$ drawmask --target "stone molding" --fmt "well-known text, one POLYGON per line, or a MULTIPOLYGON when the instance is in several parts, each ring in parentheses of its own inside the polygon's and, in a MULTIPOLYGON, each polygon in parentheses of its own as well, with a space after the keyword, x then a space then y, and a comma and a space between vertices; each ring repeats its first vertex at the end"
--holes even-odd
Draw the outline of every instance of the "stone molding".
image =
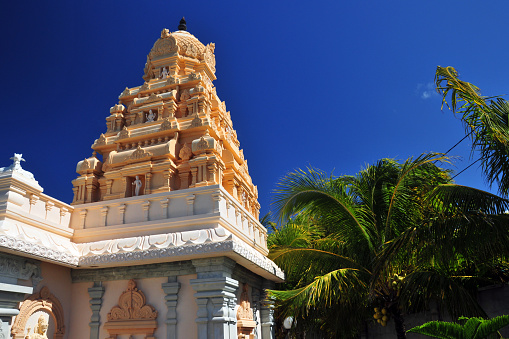
MULTIPOLYGON (((100 254, 94 254, 81 257, 79 263, 80 266, 95 266, 109 264, 141 262, 147 260, 170 258, 208 255, 218 253, 232 252, 239 255, 259 267, 283 280, 284 274, 279 267, 270 260, 255 250, 251 248, 233 235, 229 234, 226 240, 210 242, 209 238, 202 237, 203 243, 193 243, 180 246, 175 246, 170 242, 164 242, 170 247, 162 247, 158 248, 153 244, 147 249, 140 249, 132 248, 134 250, 113 252, 107 248, 118 250, 116 246, 105 247, 105 250, 100 254)), ((119 241, 124 241, 128 242, 125 238, 119 241)))
POLYGON ((29 297, 21 304, 19 313, 16 317, 12 326, 11 333, 14 339, 25 339, 25 325, 31 315, 40 310, 44 310, 52 316, 55 322, 55 332, 54 339, 60 339, 64 338, 65 331, 64 320, 64 312, 60 302, 49 290, 46 286, 41 288, 40 292, 33 294, 29 297))
POLYGON ((179 261, 177 262, 171 262, 134 266, 130 266, 112 267, 96 269, 73 269, 71 272, 72 282, 97 282, 117 280, 122 280, 148 278, 174 276, 194 274, 195 270, 190 261, 179 261))

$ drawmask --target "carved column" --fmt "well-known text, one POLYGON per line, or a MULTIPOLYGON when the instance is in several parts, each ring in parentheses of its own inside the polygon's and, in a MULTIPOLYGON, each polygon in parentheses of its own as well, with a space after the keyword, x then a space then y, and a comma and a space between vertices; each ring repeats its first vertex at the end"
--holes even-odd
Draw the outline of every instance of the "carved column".
POLYGON ((54 203, 50 201, 46 201, 45 206, 46 213, 45 215, 45 219, 47 219, 48 215, 48 214, 51 210, 54 205, 54 203))
POLYGON ((145 178, 145 194, 150 194, 151 192, 151 183, 152 173, 146 173, 145 178))
POLYGON ((86 209, 79 211, 80 221, 81 226, 84 230, 85 227, 87 211, 86 209))
POLYGON ((259 321, 258 312, 260 308, 260 297, 261 295, 260 290, 256 289, 257 288, 252 288, 252 298, 253 302, 252 306, 253 310, 253 319, 256 323, 256 326, 254 330, 255 339, 259 339, 260 338, 260 334, 258 332, 258 327, 259 321))
POLYGON ((89 324, 90 328, 90 339, 99 339, 100 325, 100 311, 102 303, 102 298, 104 294, 105 288, 103 287, 101 282, 94 282, 93 287, 89 288, 88 291, 90 298, 90 305, 92 312, 91 320, 89 324))
POLYGON ((219 192, 215 193, 214 193, 211 195, 214 203, 213 204, 213 212, 215 213, 219 213, 220 211, 220 204, 222 197, 221 193, 219 192))
POLYGON ((180 182, 180 189, 184 189, 189 188, 189 172, 187 171, 183 171, 185 172, 179 172, 180 182))
POLYGON ((112 193, 111 189, 112 191, 113 180, 109 179, 106 181, 107 193, 106 191, 107 195, 113 194, 112 193))
MULTIPOLYGON (((273 314, 274 316, 274 302, 269 300, 265 300, 261 305, 260 311, 261 323, 262 339, 270 339, 275 338, 275 324, 273 314)), ((263 284, 263 289, 270 289, 274 288, 275 284, 273 281, 265 280, 263 284)))
POLYGON ((160 200, 160 201, 162 212, 162 217, 167 219, 168 217, 168 207, 170 200, 169 198, 167 198, 160 200))
POLYGON ((167 317, 165 322, 167 325, 167 339, 177 339, 177 309, 178 292, 180 288, 180 284, 177 280, 177 276, 168 277, 168 282, 162 284, 163 291, 166 295, 165 298, 167 309, 167 317))
POLYGON ((127 183, 127 177, 122 177, 122 185, 123 189, 122 196, 124 197, 128 197, 129 195, 129 191, 130 187, 128 190, 127 183))
POLYGON ((196 322, 198 327, 198 339, 217 338, 236 338, 237 334, 235 308, 236 304, 236 291, 239 285, 238 281, 231 278, 231 274, 236 263, 231 259, 224 257, 191 260, 197 271, 197 279, 190 280, 191 285, 196 292, 195 294, 198 310, 196 322))
POLYGON ((197 180, 197 173, 198 169, 195 167, 193 168, 191 168, 192 178, 191 186, 194 186, 196 184, 197 180))
POLYGON ((120 220, 123 225, 125 222, 125 212, 126 206, 125 204, 121 204, 119 207, 120 220))
POLYGON ((141 204, 144 214, 145 221, 149 221, 149 217, 150 201, 146 201, 141 204))
POLYGON ((102 222, 102 226, 107 226, 107 221, 108 209, 110 209, 106 206, 105 206, 100 209, 101 218, 102 222))
POLYGON ((195 198, 196 198, 194 194, 192 194, 186 197, 188 208, 188 216, 194 215, 194 206, 195 198))

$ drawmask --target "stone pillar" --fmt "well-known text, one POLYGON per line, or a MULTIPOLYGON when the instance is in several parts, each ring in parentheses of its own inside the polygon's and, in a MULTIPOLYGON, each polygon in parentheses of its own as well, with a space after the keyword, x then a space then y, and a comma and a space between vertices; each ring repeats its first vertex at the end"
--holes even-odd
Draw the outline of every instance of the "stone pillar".
POLYGON ((253 287, 252 290, 252 298, 253 304, 252 302, 253 315, 253 319, 256 323, 256 328, 255 326, 254 333, 255 339, 259 339, 260 335, 258 331, 258 326, 260 323, 259 319, 258 312, 260 308, 260 295, 261 297, 260 290, 259 290, 253 287))
POLYGON ((89 324, 90 328, 90 339, 99 339, 100 323, 100 311, 102 303, 102 299, 105 290, 103 286, 102 287, 102 282, 94 282, 93 287, 89 288, 88 291, 90 298, 90 305, 92 312, 91 320, 89 324))
MULTIPOLYGON (((274 302, 266 300, 262 304, 260 310, 262 339, 270 339, 275 338, 275 324, 273 315, 274 313, 274 302)), ((263 284, 263 289, 273 289, 275 285, 273 281, 265 280, 263 284)))
POLYGON ((11 338, 11 328, 13 317, 19 314, 19 303, 24 300, 26 295, 32 294, 34 289, 42 279, 39 262, 38 261, 0 252, 0 338, 11 338))
POLYGON ((177 309, 178 292, 180 288, 180 284, 177 280, 177 276, 168 277, 168 282, 162 284, 163 291, 166 295, 165 298, 167 309, 167 317, 165 322, 167 325, 167 339, 177 339, 177 309))
POLYGON ((195 293, 196 300, 198 307, 198 318, 196 319, 198 330, 198 339, 217 339, 226 338, 230 339, 237 338, 235 307, 237 303, 236 294, 239 284, 237 280, 231 278, 232 272, 235 266, 235 262, 231 259, 224 257, 191 260, 197 271, 197 279, 190 280, 191 285, 197 293, 195 293))

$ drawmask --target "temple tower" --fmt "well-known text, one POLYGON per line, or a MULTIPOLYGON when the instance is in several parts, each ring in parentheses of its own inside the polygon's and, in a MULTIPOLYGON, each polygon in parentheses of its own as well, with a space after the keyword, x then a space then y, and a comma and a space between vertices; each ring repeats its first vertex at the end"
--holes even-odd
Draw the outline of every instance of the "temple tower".
POLYGON ((170 33, 168 29, 164 29, 148 55, 143 78, 145 82, 139 86, 125 89, 119 97, 119 103, 110 108, 110 114, 106 119, 107 130, 92 145, 93 150, 103 156, 104 163, 100 162, 95 155, 78 163, 77 171, 80 176, 73 181, 74 189, 73 205, 214 185, 220 185, 257 219, 259 214, 258 192, 249 175, 247 161, 244 156, 225 103, 220 101, 213 83, 215 79, 215 44, 204 45, 185 29, 170 33))

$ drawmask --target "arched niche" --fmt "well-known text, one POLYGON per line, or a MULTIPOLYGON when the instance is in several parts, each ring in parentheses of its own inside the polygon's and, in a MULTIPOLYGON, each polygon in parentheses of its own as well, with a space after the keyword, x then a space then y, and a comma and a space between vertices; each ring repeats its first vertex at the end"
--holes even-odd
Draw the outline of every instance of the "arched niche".
POLYGON ((12 338, 17 339, 24 339, 26 335, 26 324, 34 313, 48 313, 54 323, 55 332, 52 339, 63 339, 65 333, 64 318, 64 314, 62 306, 58 299, 52 294, 45 285, 38 293, 33 294, 22 302, 20 309, 20 313, 16 316, 11 329, 12 338))

